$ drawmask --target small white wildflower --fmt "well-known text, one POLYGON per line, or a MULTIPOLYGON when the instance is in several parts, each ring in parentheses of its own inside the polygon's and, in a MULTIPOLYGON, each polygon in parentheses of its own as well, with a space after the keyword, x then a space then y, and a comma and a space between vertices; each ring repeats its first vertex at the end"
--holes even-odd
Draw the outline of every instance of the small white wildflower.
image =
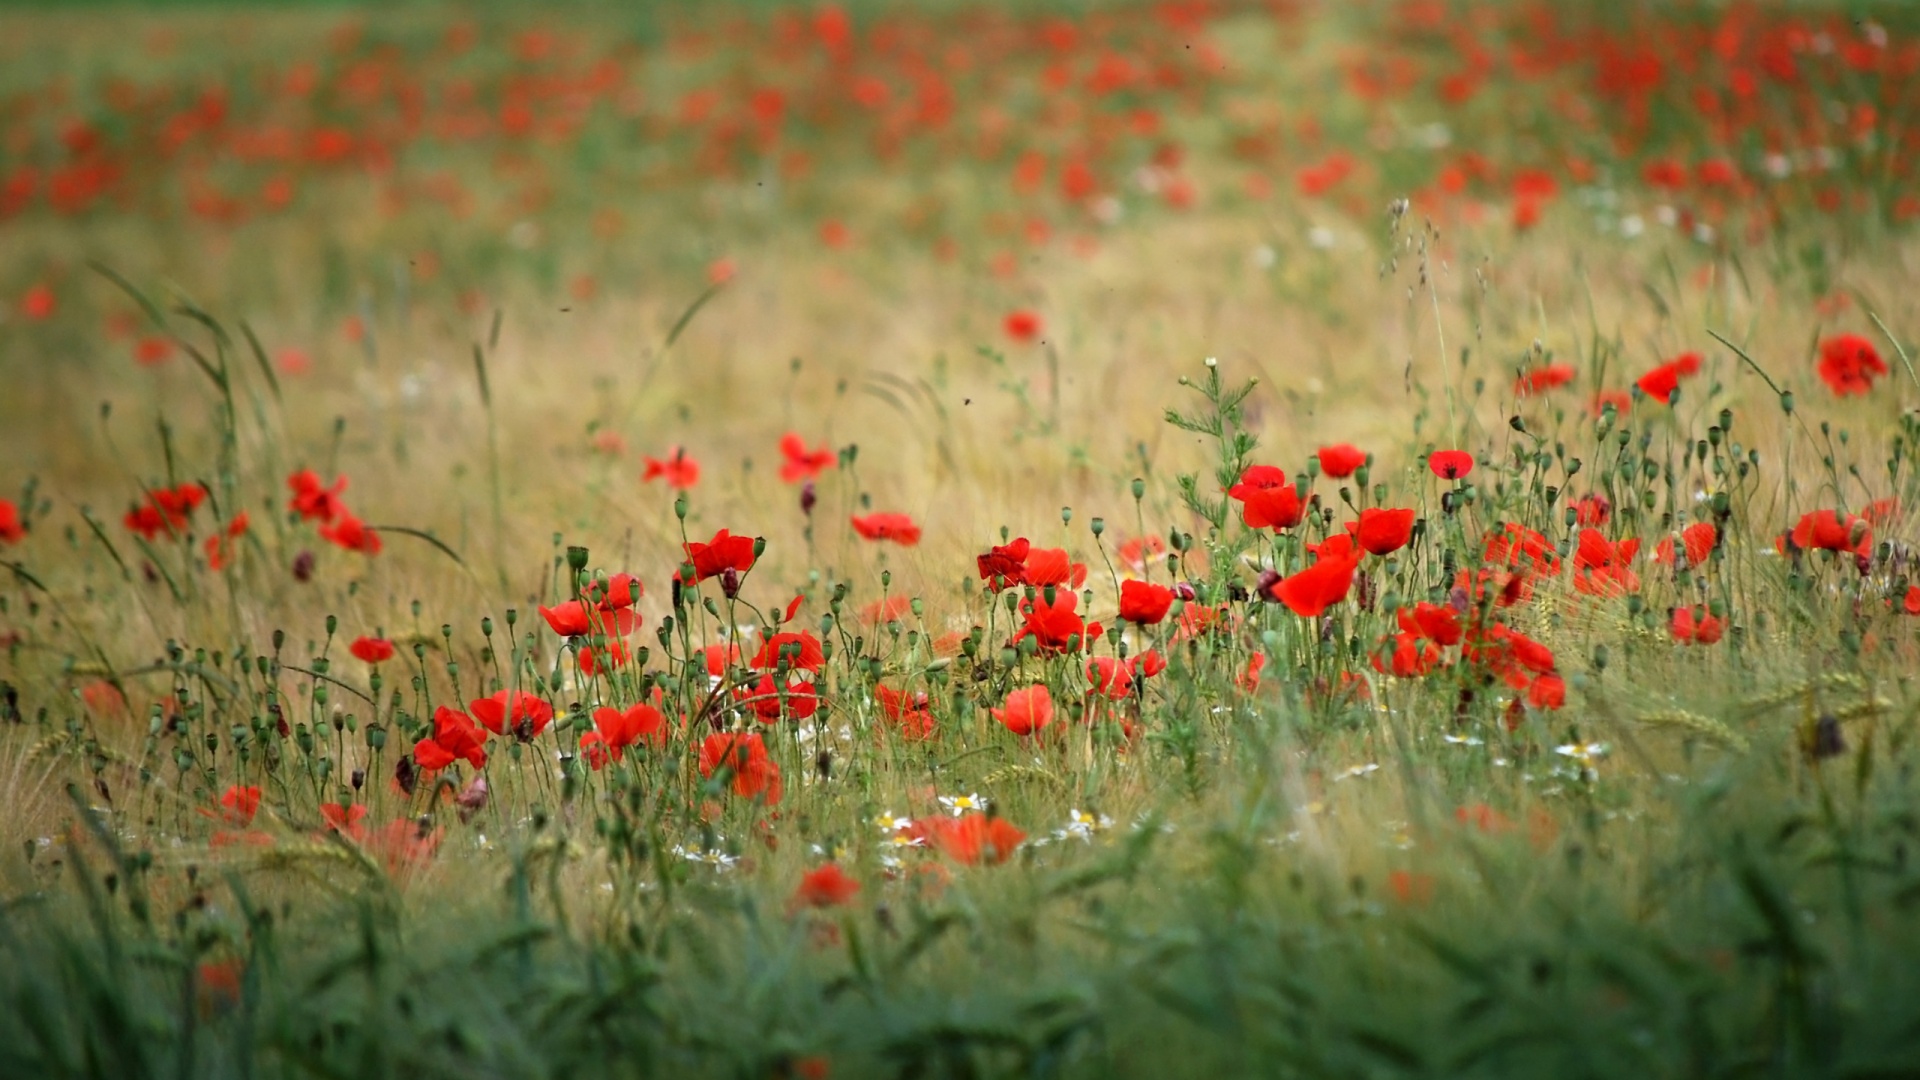
POLYGON ((1459 736, 1449 733, 1444 733, 1442 737, 1444 742, 1451 745, 1468 746, 1477 746, 1484 745, 1484 740, 1473 736, 1459 736))
POLYGON ((950 810, 955 817, 959 817, 970 811, 985 811, 985 801, 976 793, 958 796, 940 796, 938 800, 940 804, 950 810))
POLYGON ((1380 766, 1376 763, 1369 762, 1348 767, 1334 777, 1336 783, 1347 779, 1364 777, 1378 770, 1380 766))

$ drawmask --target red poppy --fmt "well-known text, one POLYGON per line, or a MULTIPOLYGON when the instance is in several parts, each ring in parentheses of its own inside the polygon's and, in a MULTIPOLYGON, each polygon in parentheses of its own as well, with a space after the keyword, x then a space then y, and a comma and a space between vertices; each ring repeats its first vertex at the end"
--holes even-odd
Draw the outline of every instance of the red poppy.
POLYGON ((1804 550, 1823 549, 1837 551, 1851 551, 1864 556, 1870 550, 1872 545, 1872 529, 1862 518, 1849 514, 1843 519, 1834 510, 1820 510, 1805 514, 1791 531, 1791 539, 1794 545, 1804 550))
POLYGON ((1401 870, 1396 870, 1389 873, 1387 880, 1388 891, 1399 904, 1411 907, 1425 907, 1431 903, 1435 889, 1435 878, 1430 874, 1401 870))
POLYGON ((1874 380, 1888 372, 1888 368, 1871 341, 1860 335, 1844 334, 1829 338, 1821 343, 1817 369, 1818 375, 1837 396, 1864 395, 1870 391, 1874 380))
POLYGON ((30 287, 19 302, 18 309, 22 316, 33 321, 42 321, 51 317, 57 309, 56 295, 48 284, 41 282, 30 287))
POLYGON ((1356 562, 1359 557, 1359 550, 1350 527, 1349 530, 1329 535, 1323 540, 1317 543, 1306 543, 1306 550, 1315 557, 1315 562, 1343 559, 1356 562))
POLYGON ((1720 619, 1712 615, 1705 606, 1697 605, 1691 608, 1679 606, 1671 611, 1669 626, 1671 635, 1676 642, 1691 644, 1710 645, 1718 642, 1723 637, 1724 625, 1720 619))
POLYGON ((1424 602, 1417 603, 1413 608, 1403 608, 1396 613, 1396 621, 1402 632, 1427 639, 1443 647, 1459 644, 1463 637, 1458 613, 1451 607, 1424 602))
POLYGON ((220 819, 228 826, 238 828, 250 825, 255 818, 261 799, 261 789, 257 786, 246 786, 234 785, 225 790, 219 800, 221 808, 220 819))
POLYGON ((916 741, 931 737, 935 729, 936 721, 931 711, 929 697, 925 692, 907 693, 879 683, 875 688, 875 700, 880 706, 883 715, 908 738, 916 741))
POLYGON ((1907 591, 1902 602, 1902 607, 1907 615, 1920 615, 1920 585, 1911 585, 1907 591))
POLYGON ((755 560, 756 539, 750 537, 733 535, 726 529, 720 529, 707 543, 689 542, 684 545, 688 560, 694 567, 697 581, 703 581, 721 574, 730 569, 743 574, 751 569, 755 560))
POLYGON ((1229 497, 1243 504, 1242 519, 1249 528, 1287 529, 1298 525, 1304 514, 1305 504, 1283 470, 1277 467, 1257 465, 1244 470, 1238 482, 1227 490, 1229 497))
MULTIPOLYGON (((1717 543, 1717 528, 1710 522, 1696 522, 1681 530, 1679 550, 1684 551, 1688 566, 1699 566, 1709 558, 1717 543)), ((1676 560, 1676 545, 1672 536, 1660 540, 1655 547, 1655 562, 1668 566, 1676 560)))
POLYGON ((331 832, 337 832, 357 840, 363 840, 366 834, 365 818, 369 809, 363 804, 342 805, 337 803, 326 803, 319 806, 324 830, 331 832))
POLYGON ((784 665, 790 670, 817 671, 826 663, 821 642, 809 631, 775 633, 767 636, 749 664, 755 669, 768 670, 784 665))
POLYGON ((1430 470, 1438 477, 1450 480, 1456 480, 1467 476, 1474 466, 1474 460, 1471 454, 1463 450, 1439 450, 1430 454, 1427 463, 1430 470))
POLYGON ((1697 352, 1687 352, 1653 369, 1639 379, 1635 385, 1647 396, 1667 404, 1682 378, 1691 376, 1697 373, 1703 361, 1702 355, 1697 352))
POLYGON ((955 818, 934 820, 929 827, 934 845, 950 858, 967 865, 977 865, 984 861, 990 864, 1004 863, 1026 837, 1025 833, 1002 818, 974 812, 955 818))
POLYGON ((683 490, 693 487, 698 481, 701 472, 698 462, 686 454, 682 448, 676 446, 670 449, 667 459, 663 460, 649 456, 643 457, 644 469, 642 480, 647 483, 663 477, 669 487, 683 490))
POLYGON ((825 908, 849 904, 862 886, 834 863, 827 863, 803 876, 790 902, 790 906, 796 909, 806 907, 825 908))
POLYGON ((1086 672, 1092 694, 1117 701, 1130 695, 1134 688, 1134 665, 1130 662, 1111 656, 1099 656, 1088 659, 1086 672))
POLYGON ((370 556, 378 554, 382 549, 382 542, 377 531, 366 526, 359 518, 343 510, 332 524, 323 526, 317 531, 321 537, 349 551, 357 551, 370 556))
POLYGON ((1550 575, 1557 574, 1560 567, 1560 557, 1553 543, 1537 531, 1516 523, 1507 522, 1488 532, 1484 539, 1484 559, 1488 564, 1550 575))
POLYGON ((16 504, 10 500, 0 499, 0 543, 14 544, 22 541, 26 535, 26 529, 21 519, 16 504))
POLYGON ((991 715, 1016 735, 1030 735, 1050 724, 1054 714, 1054 705, 1049 689, 1043 684, 1036 684, 1027 688, 1009 693, 1002 708, 989 708, 991 715))
POLYGON ((1361 548, 1374 555, 1384 556, 1405 546, 1410 542, 1415 516, 1414 509, 1391 509, 1369 508, 1361 511, 1358 522, 1349 523, 1347 527, 1361 548))
POLYGON ((1441 662, 1442 654, 1438 645, 1431 641, 1405 631, 1382 639, 1371 658, 1371 663, 1376 671, 1400 678, 1411 678, 1425 675, 1441 662))
POLYGON ((1367 454, 1350 444, 1345 443, 1321 447, 1317 453, 1322 472, 1331 478, 1342 479, 1349 477, 1359 468, 1367 463, 1367 454))
POLYGON ((1117 553, 1118 557, 1124 566, 1135 573, 1144 573, 1146 568, 1150 563, 1159 561, 1166 553, 1166 542, 1157 535, 1131 538, 1120 545, 1117 553))
POLYGON ((776 723, 784 719, 806 719, 815 715, 819 706, 818 692, 810 681, 791 678, 778 682, 773 674, 763 674, 757 682, 736 687, 734 693, 736 701, 751 712, 762 723, 776 723))
POLYGON ((835 454, 824 444, 816 450, 809 451, 801 437, 797 433, 789 432, 781 439, 780 448, 784 459, 780 474, 782 481, 791 484, 814 478, 834 464, 835 454))
POLYGON ((1088 572, 1085 563, 1073 563, 1065 549, 1031 548, 1025 562, 1026 583, 1036 587, 1051 585, 1069 585, 1077 590, 1084 582, 1088 572))
POLYGON ((487 757, 484 747, 485 737, 469 715, 442 705, 434 712, 432 735, 416 742, 413 755, 415 764, 424 771, 435 771, 445 768, 457 760, 465 760, 476 769, 484 767, 487 757))
POLYGON ((975 557, 981 579, 989 582, 996 591, 1027 583, 1025 563, 1031 549, 1029 541, 1022 536, 1008 544, 995 546, 989 552, 975 557))
POLYGON ((1297 615, 1308 618, 1319 617, 1329 607, 1345 598, 1350 591, 1357 566, 1357 558, 1323 558, 1305 569, 1270 586, 1268 592, 1269 597, 1283 602, 1297 615))
POLYGON ((667 736, 665 715, 650 704, 638 703, 624 710, 608 707, 596 708, 592 715, 597 735, 615 760, 621 759, 625 749, 644 741, 657 747, 665 745, 667 736))
POLYGON ((153 542, 163 534, 171 536, 183 535, 188 527, 191 515, 207 498, 207 489, 196 483, 187 482, 171 488, 158 488, 148 491, 145 503, 130 511, 123 520, 127 527, 153 542))
POLYGON ((1596 417, 1601 417, 1609 407, 1619 416, 1626 415, 1632 408, 1632 397, 1629 392, 1622 390, 1602 390, 1596 394, 1590 406, 1592 414, 1596 417))
POLYGON ((1612 505, 1604 496, 1597 494, 1588 494, 1573 502, 1577 524, 1584 526, 1605 526, 1612 517, 1612 505))
POLYGON ((1010 640, 1014 646, 1027 637, 1036 639, 1040 652, 1056 654, 1068 651, 1084 640, 1087 629, 1085 622, 1076 612, 1078 595, 1069 589, 1055 589, 1053 601, 1049 602, 1043 589, 1034 599, 1021 602, 1021 610, 1025 617, 1024 627, 1010 640))
POLYGON ((1577 592, 1590 595, 1615 596, 1637 590, 1641 582, 1630 566, 1641 544, 1637 537, 1610 543, 1598 529, 1586 528, 1580 533, 1574 557, 1574 586, 1577 592))
POLYGON ((350 654, 368 664, 377 664, 392 658, 396 651, 393 642, 385 639, 362 636, 355 639, 349 647, 350 654))
POLYGON ((170 339, 154 335, 148 335, 137 340, 134 349, 134 360, 140 366, 152 367, 162 365, 174 355, 174 344, 170 339))
POLYGON ((287 483, 293 493, 290 503, 291 509, 303 520, 316 520, 328 525, 347 512, 339 497, 347 485, 345 477, 337 477, 331 487, 324 486, 318 474, 312 470, 302 470, 289 476, 287 483))
POLYGON ((903 546, 914 546, 920 541, 921 529, 908 515, 900 513, 874 513, 863 516, 856 515, 851 518, 852 527, 864 538, 875 541, 890 540, 903 546))
POLYGON ((1546 710, 1557 710, 1565 705, 1566 687, 1563 677, 1550 673, 1538 676, 1528 686, 1526 696, 1528 704, 1537 709, 1546 710))
POLYGON ((775 806, 781 801, 783 789, 782 777, 778 766, 770 760, 764 743, 758 733, 725 732, 708 736, 702 743, 698 764, 703 777, 711 777, 723 766, 732 772, 731 788, 735 794, 744 798, 764 798, 766 805, 775 806))
POLYGON ((1516 381, 1515 392, 1518 396, 1536 395, 1572 382, 1576 375, 1575 369, 1569 364, 1548 364, 1521 372, 1516 381))
POLYGON ((1042 330, 1042 323, 1039 315, 1029 310, 1016 310, 1005 316, 1004 329, 1007 335, 1017 341, 1025 343, 1035 341, 1042 330))
POLYGON ((1174 594, 1170 588, 1143 581, 1128 580, 1121 583, 1119 602, 1119 619, 1145 626, 1157 624, 1165 618, 1171 606, 1174 594))
POLYGON ((551 607, 541 606, 537 609, 553 631, 563 637, 585 636, 596 633, 624 637, 639 626, 639 616, 621 606, 609 608, 603 600, 600 606, 590 607, 584 601, 574 600, 551 607))
POLYGON ((502 690, 489 697, 470 701, 469 706, 473 719, 496 735, 513 734, 524 740, 539 735, 551 722, 554 715, 552 706, 541 698, 525 691, 502 690))
POLYGON ((204 543, 209 569, 215 572, 222 571, 231 561, 233 541, 248 531, 250 520, 247 512, 243 511, 234 515, 222 531, 206 538, 204 543))
POLYGON ((367 848, 379 857, 390 875, 398 877, 413 870, 433 858, 444 835, 444 829, 440 827, 428 827, 424 818, 418 821, 402 818, 390 821, 369 833, 366 843, 367 848))

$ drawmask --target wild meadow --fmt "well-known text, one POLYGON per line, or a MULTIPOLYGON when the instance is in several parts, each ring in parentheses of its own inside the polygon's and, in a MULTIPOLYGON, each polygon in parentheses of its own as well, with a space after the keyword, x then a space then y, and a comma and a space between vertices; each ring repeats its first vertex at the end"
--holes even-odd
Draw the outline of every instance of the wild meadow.
POLYGON ((1898 3, 1217 0, 776 4, 0 5, 0 1077, 137 1077, 1908 1076, 1920 1071, 1919 686, 1920 14, 1898 3))

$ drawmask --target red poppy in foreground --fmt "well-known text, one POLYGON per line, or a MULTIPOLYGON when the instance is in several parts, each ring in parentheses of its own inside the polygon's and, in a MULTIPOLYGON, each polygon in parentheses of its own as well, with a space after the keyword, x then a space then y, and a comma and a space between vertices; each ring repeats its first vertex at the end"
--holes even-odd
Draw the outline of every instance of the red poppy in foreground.
POLYGON ((1791 539, 1794 545, 1804 550, 1823 549, 1835 551, 1852 551, 1863 556, 1872 548, 1872 531, 1865 520, 1850 514, 1843 518, 1833 510, 1820 510, 1806 513, 1791 531, 1791 539))
POLYGON ((320 807, 323 828, 330 832, 337 832, 357 840, 363 839, 367 833, 364 821, 369 809, 363 804, 344 805, 337 803, 324 803, 320 807))
POLYGON ((1423 601, 1410 608, 1403 608, 1396 613, 1396 622, 1403 632, 1429 640, 1443 647, 1459 644, 1463 636, 1458 613, 1452 607, 1433 604, 1423 601))
POLYGON ((1119 603, 1119 619, 1141 625, 1155 625, 1166 617, 1174 597, 1171 588, 1136 580, 1126 580, 1121 585, 1119 603))
POLYGON ((1429 455, 1427 464, 1433 474, 1443 479, 1452 480, 1463 478, 1471 472, 1474 466, 1474 459, 1470 453, 1462 450, 1438 450, 1429 455))
POLYGON ((1008 336, 1019 342, 1031 342, 1037 338, 1042 328, 1042 321, 1037 313, 1027 310, 1017 310, 1005 316, 1004 329, 1008 336))
POLYGON ((876 703, 880 706, 883 716, 897 727, 906 738, 917 741, 932 737, 937 722, 931 711, 929 697, 924 691, 909 693, 879 683, 874 690, 876 703))
POLYGON ((414 762, 421 770, 430 772, 445 768, 457 760, 465 760, 476 769, 484 767, 487 757, 480 729, 466 713, 442 705, 434 711, 432 735, 415 743, 413 754, 414 762))
POLYGON ((644 466, 643 483, 663 478, 669 487, 684 490, 697 484, 700 474, 700 465, 680 447, 672 447, 666 460, 649 457, 643 457, 644 466))
POLYGON ((1412 508, 1400 509, 1369 508, 1361 511, 1358 521, 1347 524, 1347 528, 1361 548, 1374 555, 1383 556, 1398 550, 1410 542, 1416 513, 1412 508))
POLYGON ((1696 374, 1701 366, 1703 358, 1699 352, 1687 352, 1653 369, 1639 379, 1635 385, 1649 397, 1664 403, 1669 403, 1672 395, 1682 378, 1696 374))
POLYGON ((803 907, 824 908, 845 905, 860 891, 861 885, 834 863, 827 863, 803 876, 790 902, 791 907, 798 909, 803 907))
POLYGON ((1398 678, 1412 678, 1425 675, 1441 662, 1442 654, 1438 645, 1417 635, 1403 632, 1382 639, 1369 660, 1374 669, 1382 674, 1390 674, 1398 678))
POLYGON ((703 777, 711 777, 722 767, 732 772, 731 791, 744 798, 763 798, 767 806, 777 806, 782 796, 782 779, 779 767, 770 760, 764 743, 759 734, 726 732, 708 736, 702 743, 698 765, 703 777))
POLYGON ((1331 478, 1342 479, 1349 477, 1358 469, 1367 463, 1367 454, 1350 444, 1345 443, 1321 447, 1316 453, 1322 472, 1331 478))
POLYGON ((626 749, 642 742, 664 747, 667 737, 665 716, 655 707, 641 702, 625 710, 608 707, 596 708, 592 715, 596 730, 582 735, 581 745, 594 769, 603 767, 608 757, 615 761, 622 760, 626 749))
POLYGON ((1725 625, 1704 606, 1697 605, 1691 608, 1679 606, 1671 611, 1669 627, 1671 635, 1676 642, 1690 644, 1711 645, 1722 639, 1725 625))
POLYGON ((750 537, 733 535, 726 529, 721 529, 706 543, 696 541, 685 543, 685 549, 689 562, 695 567, 696 581, 703 581, 723 573, 729 568, 743 574, 751 569, 755 560, 756 540, 750 537))
POLYGON ((995 546, 989 552, 976 556, 976 562, 981 579, 989 582, 996 591, 1027 583, 1025 564, 1032 548, 1027 538, 1020 537, 1008 544, 995 546))
POLYGON ((892 541, 903 546, 914 546, 920 541, 921 529, 907 514, 889 512, 851 516, 852 527, 864 538, 875 541, 892 541))
POLYGON ((1358 563, 1356 557, 1333 557, 1321 559, 1311 566, 1270 586, 1268 592, 1269 597, 1283 602, 1297 615, 1308 618, 1318 617, 1329 607, 1345 598, 1350 590, 1358 563))
POLYGON ((380 638, 362 636, 355 639, 349 647, 350 654, 369 664, 377 664, 392 658, 395 654, 395 646, 391 641, 380 638))
POLYGON ((1049 689, 1043 684, 1037 684, 1008 694, 1004 708, 989 708, 991 715, 1016 735, 1030 735, 1050 724, 1054 714, 1054 705, 1049 689))
POLYGON ((1294 486, 1280 467, 1257 465, 1244 470, 1238 482, 1227 490, 1229 497, 1243 504, 1243 520, 1249 528, 1287 529, 1298 525, 1304 515, 1305 505, 1294 486))
POLYGON ((1859 335, 1844 333, 1821 342, 1817 374, 1837 396, 1866 395, 1876 378, 1887 374, 1888 368, 1871 341, 1859 335))
POLYGON ((1710 522, 1696 522, 1681 530, 1678 549, 1672 537, 1664 538, 1657 543, 1655 550, 1655 561, 1663 566, 1675 562, 1676 550, 1684 552, 1688 566, 1697 566, 1705 562, 1714 550, 1717 542, 1717 528, 1710 522))
POLYGON ((797 433, 789 432, 782 437, 780 447, 784 460, 780 474, 782 481, 791 484, 814 478, 834 464, 835 456, 825 444, 810 452, 801 437, 797 433))
POLYGON ((956 861, 969 865, 1004 863, 1026 837, 1025 833, 1002 818, 975 812, 956 818, 938 819, 928 824, 934 846, 956 861))
POLYGON ((1016 648, 1019 642, 1028 637, 1034 638, 1041 652, 1055 654, 1068 651, 1085 639, 1081 635, 1091 636, 1083 619, 1076 612, 1079 595, 1068 589, 1055 589, 1050 603, 1044 589, 1032 601, 1023 601, 1020 607, 1026 619, 1023 627, 1010 641, 1016 648))
POLYGON ((503 690, 489 697, 468 702, 473 718, 496 735, 513 734, 524 740, 537 736, 550 724, 554 716, 552 707, 543 699, 525 691, 503 690))
POLYGON ((1025 563, 1026 583, 1036 587, 1067 585, 1077 589, 1085 582, 1088 571, 1086 564, 1073 562, 1064 548, 1031 548, 1025 563))
POLYGON ((26 532, 15 503, 10 500, 0 499, 0 543, 16 544, 25 538, 26 532))

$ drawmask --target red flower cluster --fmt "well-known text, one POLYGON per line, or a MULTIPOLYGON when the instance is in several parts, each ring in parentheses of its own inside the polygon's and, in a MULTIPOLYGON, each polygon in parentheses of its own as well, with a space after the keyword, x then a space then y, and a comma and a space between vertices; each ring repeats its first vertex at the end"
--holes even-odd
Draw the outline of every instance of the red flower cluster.
POLYGON ((149 491, 144 502, 129 511, 123 520, 126 527, 151 542, 163 535, 178 537, 185 535, 193 512, 207 499, 208 493, 204 486, 188 481, 171 488, 157 488, 149 491))

